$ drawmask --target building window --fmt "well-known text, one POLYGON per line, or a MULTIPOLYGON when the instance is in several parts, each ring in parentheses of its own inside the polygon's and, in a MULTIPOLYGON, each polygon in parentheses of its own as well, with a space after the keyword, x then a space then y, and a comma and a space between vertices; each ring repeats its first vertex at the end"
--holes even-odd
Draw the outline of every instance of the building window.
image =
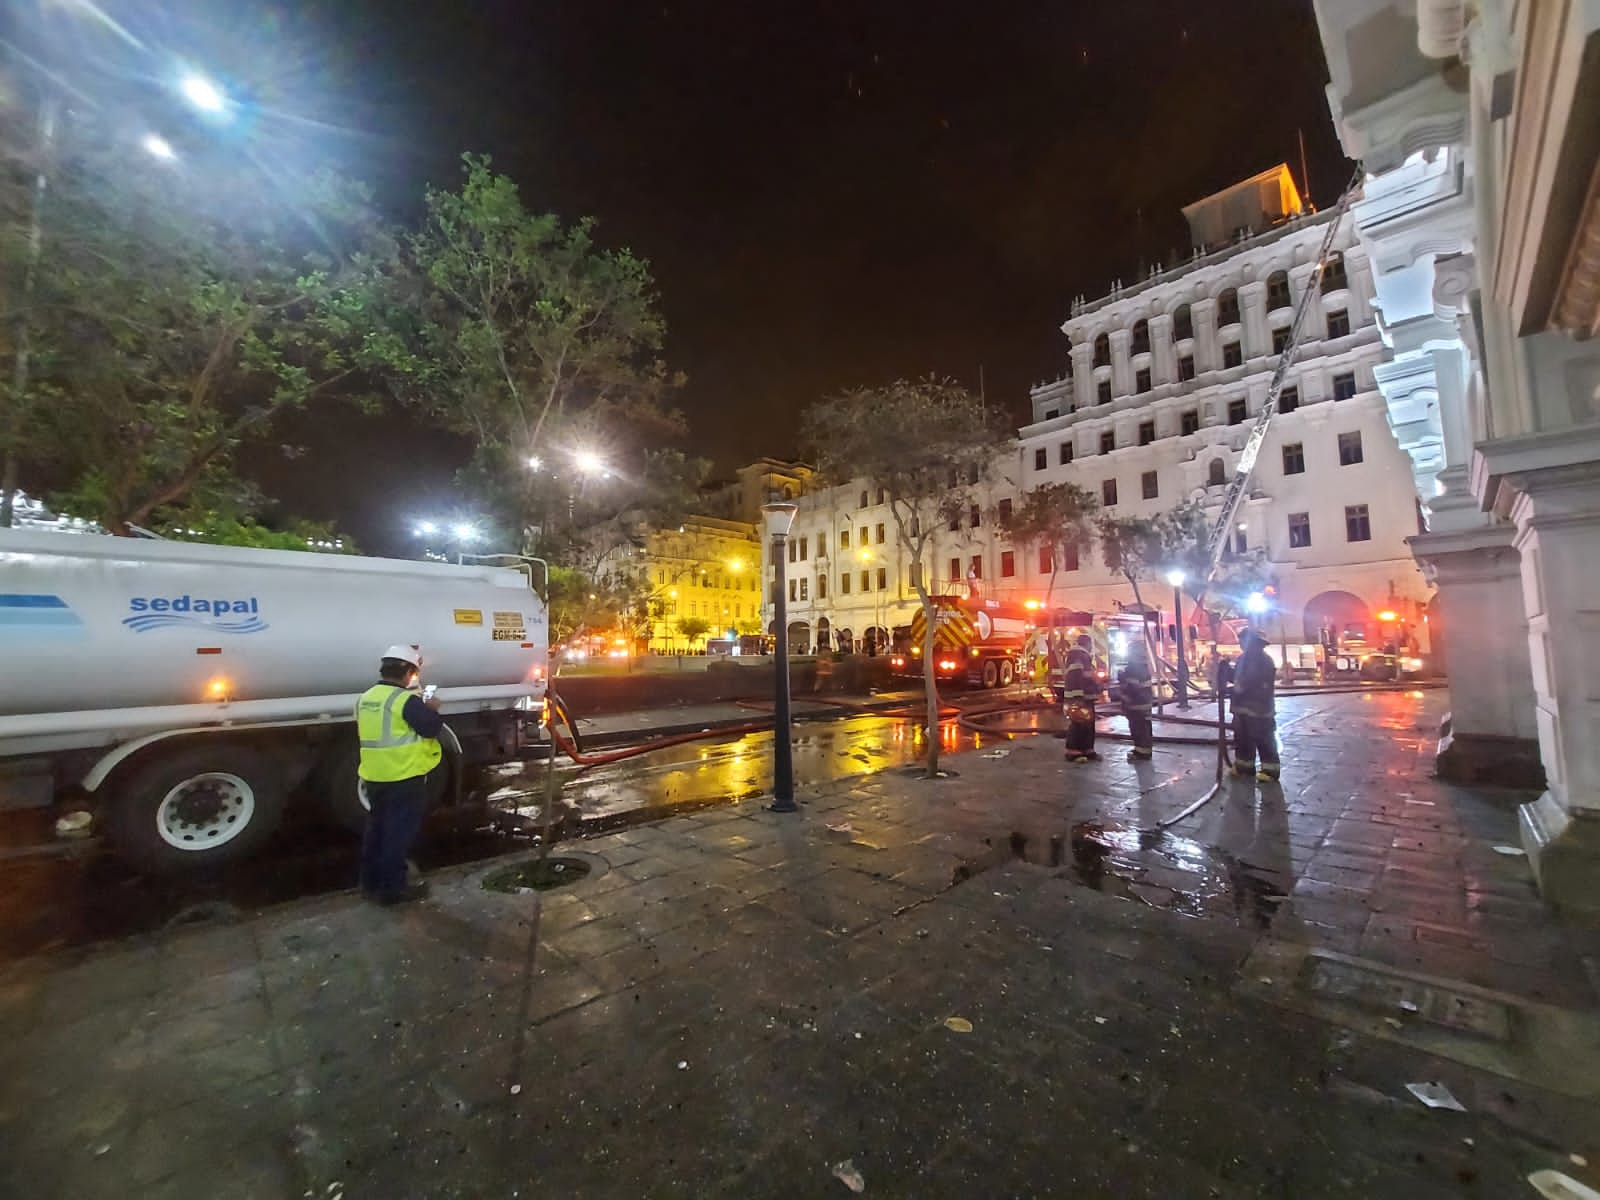
POLYGON ((1184 410, 1180 417, 1180 434, 1186 436, 1197 432, 1200 426, 1199 413, 1197 409, 1184 410))
POLYGON ((958 531, 960 528, 960 513, 958 511, 952 513, 948 520, 947 527, 949 531, 958 531))
POLYGON ((1347 541, 1356 542, 1371 540, 1369 510, 1366 504, 1345 506, 1347 541))
POLYGON ((1282 452, 1283 474, 1287 476, 1304 473, 1305 469, 1304 451, 1302 442, 1283 445, 1282 452))
POLYGON ((1363 455, 1361 435, 1359 431, 1338 434, 1338 445, 1340 465, 1345 466, 1358 464, 1363 461, 1363 455))
POLYGON ((1338 401, 1353 398, 1356 394, 1356 379, 1353 372, 1335 375, 1332 380, 1333 392, 1333 400, 1338 401))
POLYGON ((1291 302, 1289 282, 1287 271, 1279 270, 1272 273, 1267 280, 1266 305, 1268 312, 1289 307, 1291 302))
POLYGON ((1158 473, 1153 470, 1144 472, 1141 477, 1142 498, 1147 500, 1158 498, 1158 473))
POLYGON ((1287 327, 1279 327, 1272 330, 1272 354, 1281 354, 1288 348, 1291 330, 1287 327))
POLYGON ((981 555, 975 555, 970 558, 969 574, 972 579, 979 580, 983 579, 982 560, 981 555))
POLYGON ((808 535, 803 535, 800 539, 800 546, 799 557, 801 561, 808 561, 808 535))
POLYGON ((1149 325, 1147 320, 1142 319, 1133 326, 1130 349, 1132 354, 1150 353, 1149 325))
POLYGON ((948 472, 947 483, 949 489, 955 489, 959 484, 959 469, 955 467, 951 467, 948 472))
POLYGON ((884 523, 878 523, 875 527, 875 543, 881 545, 885 544, 886 536, 886 528, 884 523))
POLYGON ((1079 569, 1080 561, 1079 548, 1075 545, 1062 546, 1063 554, 1062 571, 1075 571, 1079 569))
POLYGON ((1148 392, 1151 388, 1151 371, 1147 368, 1142 368, 1136 371, 1136 393, 1143 393, 1148 392))
POLYGON ((979 505, 971 504, 969 511, 969 527, 973 529, 979 528, 981 521, 981 513, 979 505))
POLYGON ((867 490, 863 489, 860 493, 859 498, 859 508, 863 509, 867 507, 869 494, 867 490))
POLYGON ((817 578, 817 595, 819 600, 826 599, 828 592, 828 576, 825 574, 819 574, 817 578))
POLYGON ((1103 333, 1095 339, 1093 346, 1093 365, 1097 367, 1110 365, 1111 361, 1109 337, 1103 333))
POLYGON ((1247 419, 1247 401, 1241 397, 1229 401, 1227 411, 1227 421, 1230 426, 1242 423, 1247 419))
POLYGON ((880 566, 877 570, 877 586, 878 590, 887 590, 887 569, 880 566))
POLYGON ((910 564, 910 583, 913 588, 921 586, 922 582, 922 563, 919 561, 910 564))
POLYGON ((1036 448, 1034 455, 1034 468, 1037 472, 1047 469, 1047 453, 1046 448, 1036 448))
POLYGON ((1347 310, 1334 310, 1327 313, 1327 337, 1332 338, 1338 338, 1348 335, 1350 331, 1350 324, 1347 310))
POLYGON ((1309 513, 1293 513, 1288 516, 1289 542, 1290 548, 1304 548, 1311 546, 1311 533, 1309 513))
POLYGON ((1064 441, 1058 445, 1058 457, 1060 465, 1065 465, 1071 463, 1074 457, 1074 444, 1070 441, 1064 441))
POLYGON ((1058 418, 1060 414, 1059 409, 1049 409, 1044 414, 1044 420, 1052 420, 1058 418))
MULTIPOLYGON (((798 580, 791 579, 789 582, 789 600, 792 602, 798 600, 798 595, 797 591, 798 585, 798 580)), ((692 608, 696 613, 699 607, 697 602, 692 605, 692 608)))
POLYGON ((1184 304, 1173 312, 1173 334, 1174 340, 1184 340, 1193 338, 1193 326, 1190 305, 1184 304))
POLYGON ((840 591, 842 595, 849 595, 851 592, 851 576, 849 571, 841 572, 840 591))
POLYGON ((1013 499, 1009 498, 1004 498, 999 501, 997 508, 997 519, 1002 528, 1009 528, 1013 519, 1014 511, 1013 499))
POLYGON ((809 599, 809 578, 804 576, 799 579, 799 599, 804 601, 809 599))
POLYGON ((1102 481, 1102 504, 1107 507, 1114 506, 1118 503, 1117 480, 1113 478, 1102 481))
POLYGON ((1347 288, 1347 278, 1345 264, 1342 254, 1336 253, 1329 256, 1326 261, 1321 279, 1321 292, 1325 294, 1347 288))
POLYGON ((1052 546, 1039 546, 1038 551, 1038 569, 1041 574, 1051 574, 1054 569, 1052 546))
POLYGON ((798 562, 798 540, 791 539, 788 543, 788 562, 793 563, 798 562))
POLYGON ((1115 450, 1115 435, 1114 431, 1101 432, 1100 439, 1100 454, 1109 454, 1115 450))
POLYGON ((1181 355, 1178 360, 1177 368, 1179 381, 1192 381, 1195 377, 1195 363, 1192 355, 1181 355))
POLYGON ((850 549, 850 532, 848 529, 840 530, 840 549, 850 549))
POLYGON ((1015 576, 1015 551, 1005 550, 1000 553, 1000 573, 1003 578, 1011 578, 1015 576))
POLYGON ((1246 532, 1243 528, 1236 530, 1233 541, 1233 551, 1235 555, 1244 555, 1248 550, 1248 541, 1246 532))
POLYGON ((1241 345, 1237 340, 1223 344, 1223 368, 1230 368, 1240 366, 1243 362, 1241 345))
POLYGON ((880 505, 884 504, 886 500, 886 489, 882 487, 879 487, 876 492, 876 503, 880 505))
POLYGON ((980 468, 978 464, 974 463, 968 466, 966 483, 973 486, 978 484, 980 476, 980 468))
POLYGON ((868 593, 871 589, 871 574, 869 570, 863 569, 860 573, 861 593, 868 593))
POLYGON ((1286 413, 1295 411, 1299 405, 1298 387, 1293 386, 1286 386, 1280 391, 1277 408, 1278 413, 1286 413))
POLYGON ((1208 467, 1207 486, 1218 486, 1226 483, 1226 469, 1222 458, 1213 458, 1208 467))
POLYGON ((1240 317, 1238 295, 1236 289, 1228 288, 1219 296, 1217 308, 1217 320, 1219 328, 1239 323, 1240 317))
POLYGON ((1155 421, 1146 421, 1139 424, 1138 431, 1138 444, 1142 446, 1152 443, 1155 439, 1155 421))
POLYGON ((1097 389, 1097 403, 1102 405, 1111 403, 1112 397, 1112 385, 1109 379, 1099 382, 1097 389))
POLYGON ((959 558, 953 557, 949 559, 949 579, 952 581, 960 581, 962 577, 959 558))

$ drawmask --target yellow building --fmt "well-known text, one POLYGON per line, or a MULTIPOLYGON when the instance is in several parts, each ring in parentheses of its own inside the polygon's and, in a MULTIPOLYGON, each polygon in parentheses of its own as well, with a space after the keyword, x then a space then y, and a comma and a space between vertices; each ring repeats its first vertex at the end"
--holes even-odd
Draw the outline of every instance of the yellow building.
POLYGON ((648 535, 638 564, 648 593, 649 649, 656 653, 703 649, 707 640, 758 632, 760 613, 760 551, 755 524, 704 516, 691 516, 675 529, 654 531, 648 535), (684 630, 685 621, 695 630, 702 621, 705 626, 691 637, 684 630))

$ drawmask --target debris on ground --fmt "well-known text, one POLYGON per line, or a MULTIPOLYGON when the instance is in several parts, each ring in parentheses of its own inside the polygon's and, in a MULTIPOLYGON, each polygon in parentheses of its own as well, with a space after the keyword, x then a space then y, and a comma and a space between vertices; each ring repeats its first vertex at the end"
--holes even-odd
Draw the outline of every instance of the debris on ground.
POLYGON ((1574 1179, 1562 1172, 1551 1169, 1545 1169, 1532 1173, 1528 1178, 1528 1182, 1547 1200, 1600 1200, 1600 1192, 1574 1179))
POLYGON ((1523 848, 1502 844, 1497 844, 1492 847, 1495 852, 1502 855, 1511 856, 1525 856, 1526 852, 1523 848))
POLYGON ((865 1182, 864 1178, 851 1159, 847 1159, 834 1165, 833 1173, 851 1192, 859 1194, 865 1191, 865 1182))
POLYGON ((970 1021, 958 1016, 951 1016, 944 1021, 945 1027, 953 1032, 965 1034, 972 1032, 974 1027, 970 1021))
POLYGON ((1001 748, 985 753, 979 756, 986 759, 1002 759, 1008 756, 1011 752, 1009 748, 1001 748))
POLYGON ((510 1094, 514 1096, 519 1095, 522 1089, 521 1084, 513 1084, 510 1088, 510 1094))
POLYGON ((687 1070, 689 1065, 686 1060, 680 1060, 677 1064, 677 1069, 681 1071, 687 1070))
POLYGON ((829 833, 844 835, 849 835, 853 834, 853 827, 850 822, 846 821, 835 824, 829 823, 824 826, 829 833))
POLYGON ((75 839, 89 837, 94 816, 89 812, 80 810, 67 813, 60 817, 55 824, 55 832, 57 837, 65 839, 75 839))
POLYGON ((1406 1089, 1419 1100, 1430 1108, 1437 1108, 1460 1112, 1468 1111, 1454 1096, 1444 1084, 1436 1082, 1407 1083, 1406 1089))

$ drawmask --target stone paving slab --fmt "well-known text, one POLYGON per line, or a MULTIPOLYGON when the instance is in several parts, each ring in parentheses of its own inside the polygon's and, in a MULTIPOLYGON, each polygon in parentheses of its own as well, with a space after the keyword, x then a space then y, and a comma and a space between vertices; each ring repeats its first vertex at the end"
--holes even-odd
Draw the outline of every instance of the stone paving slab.
POLYGON ((1205 751, 1162 749, 1155 762, 1066 768, 1052 739, 1004 743, 1005 757, 960 756, 957 778, 926 782, 890 772, 808 792, 803 815, 777 816, 748 801, 614 833, 576 846, 600 871, 558 893, 506 895, 481 888, 490 863, 441 873, 426 904, 381 911, 345 893, 288 904, 243 921, 8 967, 0 979, 0 1195, 79 1198, 617 1196, 792 1197, 849 1195, 834 1168, 849 1159, 874 1197, 1519 1196, 1529 1171, 1553 1166, 1600 1183, 1568 1155, 1600 1161, 1600 1103, 1573 1080, 1600 1079, 1584 1020, 1594 1013, 1595 932, 1561 924, 1538 905, 1525 859, 1492 850, 1515 835, 1514 797, 1455 789, 1428 778, 1425 741, 1439 698, 1394 695, 1287 700, 1284 788, 1236 784, 1168 839, 1137 836, 1206 786, 1205 751), (1287 946, 1292 957, 1336 953, 1503 994, 1537 1030, 1543 1056, 1569 1055, 1560 1083, 1437 1040, 1427 1045, 1261 984, 1262 962, 1287 946), (1429 1111, 1403 1090, 1417 1080, 1444 1081, 1470 1111, 1429 1111))

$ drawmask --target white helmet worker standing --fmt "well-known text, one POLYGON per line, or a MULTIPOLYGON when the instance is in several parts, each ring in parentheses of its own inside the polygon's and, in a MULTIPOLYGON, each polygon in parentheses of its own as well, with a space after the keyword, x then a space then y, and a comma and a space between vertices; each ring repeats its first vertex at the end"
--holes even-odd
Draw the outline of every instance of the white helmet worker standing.
POLYGON ((357 704, 356 719, 360 750, 359 775, 364 784, 370 808, 362 849, 360 884, 365 895, 384 905, 422 898, 427 885, 407 882, 407 857, 418 834, 427 804, 427 776, 440 765, 442 754, 438 738, 444 724, 437 699, 425 699, 414 693, 422 658, 419 647, 396 643, 384 651, 379 668, 379 681, 364 693, 357 704))

